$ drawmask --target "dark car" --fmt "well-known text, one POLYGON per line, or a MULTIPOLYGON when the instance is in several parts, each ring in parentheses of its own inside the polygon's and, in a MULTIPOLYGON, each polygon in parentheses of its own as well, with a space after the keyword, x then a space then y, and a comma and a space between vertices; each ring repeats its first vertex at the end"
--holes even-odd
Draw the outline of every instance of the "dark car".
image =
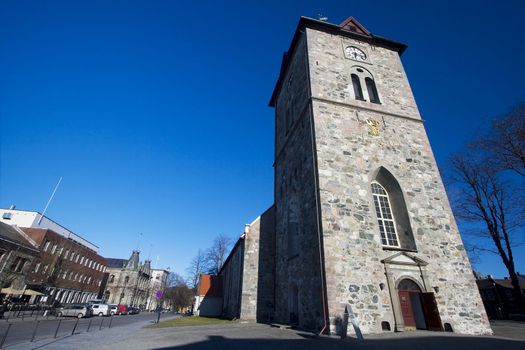
POLYGON ((140 310, 139 308, 135 307, 129 307, 128 310, 128 314, 132 315, 133 314, 139 314, 140 310))

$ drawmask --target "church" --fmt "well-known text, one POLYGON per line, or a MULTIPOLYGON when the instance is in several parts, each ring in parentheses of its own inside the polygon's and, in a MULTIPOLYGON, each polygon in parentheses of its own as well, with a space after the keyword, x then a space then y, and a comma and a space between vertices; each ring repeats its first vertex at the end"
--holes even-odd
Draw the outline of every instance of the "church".
POLYGON ((488 334, 492 333, 425 129, 401 60, 406 45, 371 33, 352 16, 339 25, 301 17, 289 48, 285 54, 270 104, 275 110, 274 205, 247 227, 221 270, 223 289, 223 315, 261 322, 288 324, 322 333, 340 333, 345 310, 355 316, 363 334, 422 329, 470 334, 488 334))

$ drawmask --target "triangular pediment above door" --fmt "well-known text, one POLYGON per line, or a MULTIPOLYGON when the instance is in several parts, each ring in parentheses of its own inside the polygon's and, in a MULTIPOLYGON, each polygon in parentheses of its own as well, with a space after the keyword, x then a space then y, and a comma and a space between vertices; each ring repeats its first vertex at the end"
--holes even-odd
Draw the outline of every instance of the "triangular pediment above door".
POLYGON ((428 264, 427 262, 411 254, 404 252, 400 252, 393 255, 382 260, 380 261, 383 263, 388 264, 401 265, 405 265, 424 266, 428 264))

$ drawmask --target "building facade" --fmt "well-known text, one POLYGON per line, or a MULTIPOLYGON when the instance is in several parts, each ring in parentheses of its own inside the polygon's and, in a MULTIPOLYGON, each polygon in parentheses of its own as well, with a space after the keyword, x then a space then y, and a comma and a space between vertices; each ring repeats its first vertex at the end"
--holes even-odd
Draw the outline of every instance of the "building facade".
POLYGON ((139 251, 133 251, 129 259, 107 258, 108 266, 107 270, 108 276, 103 298, 110 304, 124 304, 131 306, 139 307, 145 309, 150 293, 150 282, 152 275, 151 263, 149 259, 141 263, 140 260, 139 251))
POLYGON ((159 307, 165 307, 163 298, 167 283, 169 271, 164 269, 151 269, 151 276, 149 288, 149 294, 146 303, 146 309, 151 311, 155 310, 159 307))
POLYGON ((98 247, 66 228, 37 212, 10 209, 1 209, 0 214, 4 223, 9 224, 22 231, 38 246, 38 253, 26 274, 26 283, 28 288, 38 291, 45 295, 35 297, 35 301, 50 303, 57 302, 63 303, 82 302, 97 298, 106 266, 106 260, 97 253, 98 247))
POLYGON ((336 25, 302 17, 290 47, 284 58, 279 78, 270 103, 275 109, 276 134, 275 145, 276 272, 275 277, 275 319, 281 322, 295 323, 304 328, 339 330, 345 309, 355 314, 364 333, 374 333, 391 330, 427 329, 438 330, 445 328, 461 333, 490 334, 491 330, 453 214, 413 95, 400 58, 406 45, 374 35, 352 18, 336 25))
POLYGON ((3 298, 26 290, 27 284, 26 277, 30 270, 32 264, 39 252, 37 244, 28 236, 22 231, 15 226, 8 225, 0 222, 0 294, 3 298))
POLYGON ((251 319, 255 313, 257 321, 289 324, 319 332, 342 333, 346 311, 355 317, 363 334, 421 329, 450 331, 467 334, 491 334, 491 330, 424 126, 401 60, 406 45, 373 34, 351 17, 339 25, 302 17, 283 60, 278 80, 270 101, 275 113, 274 205, 270 222, 274 220, 273 230, 264 230, 252 224, 246 235, 244 252, 236 246, 224 270, 223 313, 251 319), (242 281, 256 276, 258 285, 256 293, 242 281), (251 257, 246 254, 255 251, 247 239, 260 241, 255 245, 258 252, 251 257), (231 289, 228 274, 233 280, 231 289))

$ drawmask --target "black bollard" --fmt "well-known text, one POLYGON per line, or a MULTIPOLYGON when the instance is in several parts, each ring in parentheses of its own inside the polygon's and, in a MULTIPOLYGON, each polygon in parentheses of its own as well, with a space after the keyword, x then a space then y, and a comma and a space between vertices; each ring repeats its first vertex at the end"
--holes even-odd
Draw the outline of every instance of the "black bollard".
POLYGON ((92 318, 90 318, 90 321, 89 321, 86 333, 88 333, 89 332, 92 321, 92 318))
POLYGON ((78 325, 78 323, 80 319, 80 318, 77 317, 77 319, 72 331, 71 335, 74 335, 76 329, 78 325))
POLYGON ((101 322, 99 326, 99 330, 101 330, 104 319, 105 318, 101 318, 101 322))
POLYGON ((112 320, 113 320, 113 316, 111 316, 109 326, 108 328, 111 328, 112 320))
POLYGON ((37 333, 38 328, 40 321, 37 321, 35 327, 35 328, 32 335, 30 342, 33 342, 37 333))
POLYGON ((0 348, 2 348, 5 341, 7 337, 7 336, 12 324, 10 323, 9 323, 5 333, 0 343, 0 348))
POLYGON ((62 319, 61 318, 58 322, 57 328, 54 335, 54 338, 57 338, 57 336, 59 329, 62 319))

